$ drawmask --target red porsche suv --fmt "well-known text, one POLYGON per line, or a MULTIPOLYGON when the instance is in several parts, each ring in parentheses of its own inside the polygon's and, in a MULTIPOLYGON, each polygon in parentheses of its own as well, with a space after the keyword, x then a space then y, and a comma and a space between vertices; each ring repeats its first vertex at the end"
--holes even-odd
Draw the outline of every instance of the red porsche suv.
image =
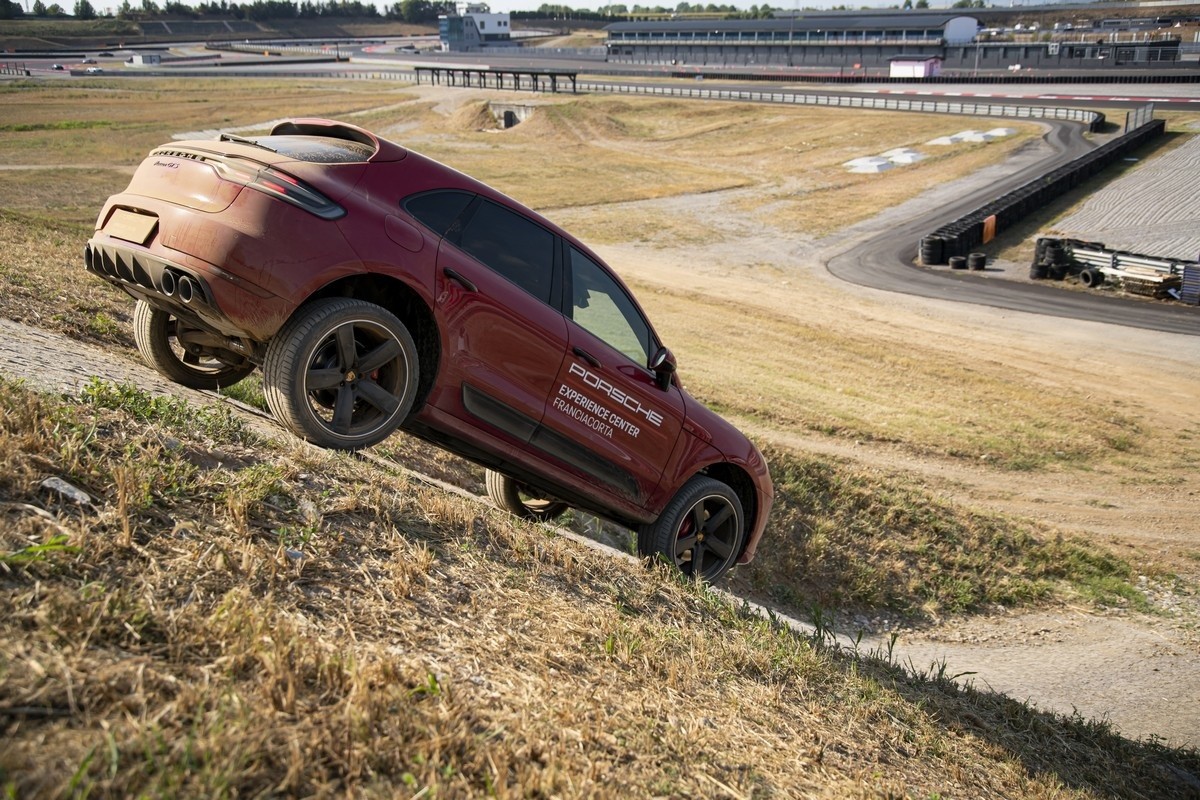
POLYGON ((479 181, 355 126, 326 120, 298 119, 277 124, 268 136, 168 143, 150 152, 123 193, 108 198, 85 250, 85 268, 133 296, 135 341, 143 359, 172 381, 203 390, 234 384, 259 367, 269 409, 286 428, 321 447, 368 448, 400 428, 487 467, 487 492, 498 505, 529 519, 549 520, 574 506, 636 529, 641 554, 661 554, 689 575, 709 581, 753 558, 771 506, 772 488, 765 459, 744 435, 685 393, 676 376, 676 363, 623 283, 584 244, 539 215, 479 181))

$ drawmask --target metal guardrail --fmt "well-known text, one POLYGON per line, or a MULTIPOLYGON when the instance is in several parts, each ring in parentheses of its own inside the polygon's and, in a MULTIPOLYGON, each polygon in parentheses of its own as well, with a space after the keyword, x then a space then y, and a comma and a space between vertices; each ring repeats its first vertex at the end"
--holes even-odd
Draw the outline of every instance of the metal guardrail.
POLYGON ((833 95, 819 94, 627 84, 605 84, 585 81, 578 84, 579 91, 751 102, 761 102, 914 112, 939 113, 1009 118, 1048 119, 1080 122, 1088 126, 1090 130, 1097 130, 1106 121, 1103 113, 1085 109, 1058 107, 1024 106, 958 101, 915 99, 890 97, 833 95))
POLYGON ((1094 268, 1104 270, 1115 277, 1126 276, 1144 279, 1159 279, 1181 275, 1187 266, 1200 266, 1197 262, 1179 259, 1141 255, 1119 250, 1110 250, 1099 244, 1078 242, 1073 240, 1064 240, 1068 251, 1075 262, 1094 268))

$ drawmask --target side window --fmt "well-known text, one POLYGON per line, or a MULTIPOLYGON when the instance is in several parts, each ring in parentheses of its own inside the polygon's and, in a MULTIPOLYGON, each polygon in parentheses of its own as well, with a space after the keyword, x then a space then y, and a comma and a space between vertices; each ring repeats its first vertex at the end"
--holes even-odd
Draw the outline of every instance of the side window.
POLYGON ((550 303, 554 261, 555 236, 523 216, 491 202, 483 201, 465 225, 459 241, 460 248, 543 302, 550 303))
POLYGON ((649 326, 622 287, 601 267, 585 255, 571 247, 570 259, 572 295, 570 317, 583 328, 642 366, 648 365, 652 346, 649 326))
POLYGON ((439 235, 444 235, 475 196, 471 193, 451 190, 429 192, 412 197, 403 202, 403 207, 414 217, 439 235))

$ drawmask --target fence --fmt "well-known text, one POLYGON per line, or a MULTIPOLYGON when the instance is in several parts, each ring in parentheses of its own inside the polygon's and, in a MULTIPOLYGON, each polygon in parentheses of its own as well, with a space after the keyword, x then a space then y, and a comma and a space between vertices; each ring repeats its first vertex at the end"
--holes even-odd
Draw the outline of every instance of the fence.
POLYGON ((852 95, 836 95, 666 86, 580 82, 577 87, 582 91, 622 94, 636 94, 700 99, 824 106, 914 112, 939 113, 994 117, 1063 120, 1083 123, 1092 131, 1100 131, 1105 121, 1104 114, 1093 110, 1059 107, 1025 106, 973 102, 852 95))

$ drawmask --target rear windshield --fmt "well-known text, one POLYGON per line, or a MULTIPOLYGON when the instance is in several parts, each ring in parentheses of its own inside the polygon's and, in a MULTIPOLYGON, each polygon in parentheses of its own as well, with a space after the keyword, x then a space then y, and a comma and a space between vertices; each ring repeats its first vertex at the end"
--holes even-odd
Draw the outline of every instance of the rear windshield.
POLYGON ((305 135, 275 135, 255 138, 256 142, 283 155, 304 161, 318 163, 343 163, 368 161, 374 153, 374 148, 362 143, 339 138, 305 135))

